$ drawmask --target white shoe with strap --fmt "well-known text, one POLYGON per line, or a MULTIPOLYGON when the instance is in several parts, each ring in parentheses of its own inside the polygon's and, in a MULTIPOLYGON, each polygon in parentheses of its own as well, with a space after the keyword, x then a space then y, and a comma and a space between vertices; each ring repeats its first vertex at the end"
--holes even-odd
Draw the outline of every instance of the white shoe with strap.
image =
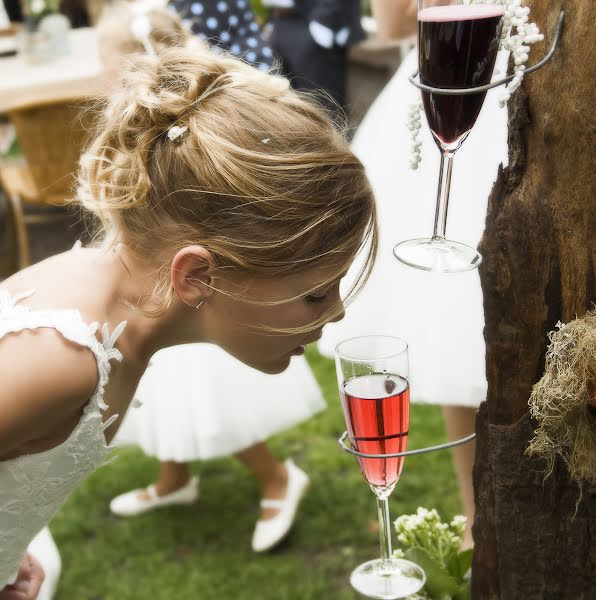
POLYGON ((110 503, 110 509, 113 514, 124 517, 138 515, 153 509, 163 507, 174 505, 188 505, 193 503, 199 498, 199 491, 198 487, 199 481, 197 477, 191 477, 187 484, 171 493, 165 495, 159 496, 154 485, 147 486, 146 490, 140 489, 133 490, 127 493, 115 497, 110 503), (146 491, 146 497, 142 496, 142 491, 146 491))
POLYGON ((279 513, 270 519, 257 521, 252 540, 252 549, 256 552, 264 552, 271 549, 284 539, 289 532, 294 522, 299 505, 309 486, 309 479, 306 473, 296 466, 292 460, 288 459, 284 463, 288 472, 288 481, 285 499, 261 499, 261 508, 279 509, 279 513))

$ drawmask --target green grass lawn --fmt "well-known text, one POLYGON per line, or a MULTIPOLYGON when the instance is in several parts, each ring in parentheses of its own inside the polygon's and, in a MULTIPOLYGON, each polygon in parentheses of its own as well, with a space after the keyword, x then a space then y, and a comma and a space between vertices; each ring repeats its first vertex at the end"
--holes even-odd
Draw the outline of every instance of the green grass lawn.
MULTIPOLYGON (((201 476, 201 499, 191 507, 164 509, 130 519, 117 519, 109 514, 108 503, 113 496, 134 487, 147 485, 157 474, 157 462, 132 449, 118 451, 119 458, 93 475, 73 495, 50 525, 62 555, 63 567, 58 600, 287 600, 343 600, 357 597, 348 584, 352 567, 379 554, 375 498, 363 480, 354 458, 340 450, 336 440, 345 428, 337 394, 333 363, 310 350, 307 355, 328 401, 328 410, 301 426, 271 439, 271 447, 280 458, 291 456, 311 475, 311 487, 289 540, 269 555, 255 555, 250 549, 250 539, 259 508, 257 483, 235 459, 228 459, 193 464, 193 471, 201 476)), ((409 458, 390 502, 393 520, 400 514, 414 512, 418 506, 436 507, 446 519, 461 511, 449 452, 440 452, 409 458)), ((439 407, 416 405, 412 407, 409 448, 416 448, 444 441, 444 429, 439 407)))

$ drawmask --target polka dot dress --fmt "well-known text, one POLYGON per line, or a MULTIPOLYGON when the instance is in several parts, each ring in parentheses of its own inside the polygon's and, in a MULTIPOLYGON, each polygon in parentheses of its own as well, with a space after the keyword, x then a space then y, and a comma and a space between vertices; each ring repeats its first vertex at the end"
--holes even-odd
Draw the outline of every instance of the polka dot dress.
POLYGON ((186 26, 201 39, 208 42, 215 49, 219 48, 228 51, 235 56, 242 58, 265 72, 271 68, 273 61, 273 52, 264 40, 248 0, 171 0, 168 9, 178 14, 186 26))

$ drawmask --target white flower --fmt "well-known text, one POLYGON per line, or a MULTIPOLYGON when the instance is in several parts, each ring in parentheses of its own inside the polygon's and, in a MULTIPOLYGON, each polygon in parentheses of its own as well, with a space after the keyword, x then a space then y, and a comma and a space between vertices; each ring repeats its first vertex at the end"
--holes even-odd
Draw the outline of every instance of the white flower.
POLYGON ((31 10, 33 14, 38 14, 42 12, 45 8, 45 4, 44 0, 32 0, 31 5, 31 10))
POLYGON ((397 539, 403 551, 409 548, 420 548, 424 550, 434 559, 443 563, 460 550, 466 523, 466 518, 460 515, 453 518, 450 524, 443 523, 437 509, 429 510, 419 506, 415 515, 401 515, 394 523, 398 534, 397 539))

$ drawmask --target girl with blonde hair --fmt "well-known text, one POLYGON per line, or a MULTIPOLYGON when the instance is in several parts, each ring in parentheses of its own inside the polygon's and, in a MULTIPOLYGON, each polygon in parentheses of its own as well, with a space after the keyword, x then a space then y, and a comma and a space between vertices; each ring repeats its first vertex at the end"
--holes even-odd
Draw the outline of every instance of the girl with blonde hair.
MULTIPOLYGON (((307 344, 319 338, 324 325, 344 316, 338 284, 364 243, 367 257, 358 282, 365 280, 376 255, 377 236, 374 200, 361 163, 321 109, 289 89, 286 81, 258 71, 231 57, 175 48, 153 56, 139 56, 102 112, 96 136, 81 160, 79 200, 101 223, 101 233, 94 247, 77 249, 35 264, 2 282, 0 301, 0 586, 31 580, 25 549, 35 533, 45 526, 79 482, 104 463, 111 443, 153 353, 168 346, 197 342, 213 343, 244 363, 266 373, 282 373, 307 344)), ((26 597, 35 598, 35 586, 30 584, 26 597)))
MULTIPOLYGON (((272 435, 306 420, 326 407, 322 393, 303 356, 296 357, 285 372, 274 376, 266 375, 246 366, 216 346, 205 344, 187 344, 159 351, 151 360, 151 367, 143 377, 135 395, 137 409, 129 412, 115 440, 120 443, 140 446, 145 453, 160 460, 159 478, 155 484, 122 494, 112 500, 110 507, 114 514, 125 517, 136 515, 159 507, 196 502, 199 494, 197 477, 192 477, 188 465, 190 461, 211 459, 234 454, 260 482, 262 512, 253 534, 252 547, 254 551, 266 551, 278 544, 290 530, 309 482, 307 474, 290 460, 281 463, 271 452, 264 441, 272 435)), ((130 3, 121 3, 107 8, 99 24, 100 49, 113 80, 108 82, 112 87, 118 84, 118 70, 112 72, 111 67, 121 64, 133 53, 146 51, 142 41, 135 37, 134 19, 147 19, 146 40, 150 52, 169 46, 185 46, 190 40, 178 17, 164 10, 154 9, 139 14, 130 3)))

